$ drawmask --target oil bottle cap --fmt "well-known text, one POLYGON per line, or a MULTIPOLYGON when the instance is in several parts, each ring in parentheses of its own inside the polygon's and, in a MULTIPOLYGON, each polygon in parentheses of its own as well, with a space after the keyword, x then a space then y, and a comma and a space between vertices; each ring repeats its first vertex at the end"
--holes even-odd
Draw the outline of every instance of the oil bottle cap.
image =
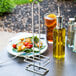
POLYGON ((63 17, 61 16, 57 16, 57 28, 62 28, 63 26, 62 21, 63 23, 63 17))
POLYGON ((69 21, 75 21, 75 18, 69 18, 69 21))
POLYGON ((70 26, 74 25, 75 18, 69 18, 69 20, 68 24, 72 24, 70 26))
POLYGON ((57 19, 58 23, 62 23, 63 17, 61 16, 57 16, 57 19))

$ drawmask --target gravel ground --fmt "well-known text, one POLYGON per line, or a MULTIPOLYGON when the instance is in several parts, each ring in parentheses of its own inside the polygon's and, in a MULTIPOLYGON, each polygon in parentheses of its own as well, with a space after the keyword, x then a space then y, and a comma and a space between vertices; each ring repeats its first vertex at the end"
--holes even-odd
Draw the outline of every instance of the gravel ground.
MULTIPOLYGON (((16 7, 13 12, 9 14, 5 14, 4 16, 0 17, 0 31, 17 32, 25 32, 23 31, 27 32, 31 32, 31 26, 32 28, 31 24, 32 20, 31 22, 31 4, 26 4, 28 5, 20 5, 16 6, 16 7)), ((57 4, 56 0, 44 0, 41 4, 40 2, 41 8, 41 32, 43 32, 42 29, 46 28, 42 26, 44 26, 44 15, 47 13, 52 13, 57 14, 57 10, 58 2, 57 4)), ((69 2, 63 3, 61 1, 60 5, 61 3, 61 12, 64 17, 64 24, 67 29, 67 24, 69 17, 74 17, 76 14, 76 4, 72 2, 69 2)), ((35 32, 39 32, 37 31, 38 25, 38 20, 37 22, 38 16, 37 5, 34 5, 34 20, 35 28, 35 32)))

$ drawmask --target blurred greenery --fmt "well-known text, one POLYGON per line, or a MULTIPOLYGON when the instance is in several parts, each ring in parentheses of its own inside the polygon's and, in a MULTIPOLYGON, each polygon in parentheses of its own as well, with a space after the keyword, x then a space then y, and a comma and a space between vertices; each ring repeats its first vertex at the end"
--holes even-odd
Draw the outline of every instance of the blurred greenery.
POLYGON ((17 5, 30 3, 34 2, 36 4, 39 2, 43 1, 41 0, 0 0, 0 15, 1 15, 5 13, 9 13, 13 11, 13 10, 16 6, 17 5))
POLYGON ((7 12, 8 13, 13 11, 13 7, 14 9, 16 5, 12 0, 0 0, 0 15, 2 15, 2 14, 7 12))
POLYGON ((32 3, 34 1, 34 3, 38 4, 36 3, 40 2, 44 0, 13 0, 16 4, 23 4, 32 3))
POLYGON ((33 2, 33 0, 12 0, 15 2, 13 3, 20 4, 25 4, 33 2))

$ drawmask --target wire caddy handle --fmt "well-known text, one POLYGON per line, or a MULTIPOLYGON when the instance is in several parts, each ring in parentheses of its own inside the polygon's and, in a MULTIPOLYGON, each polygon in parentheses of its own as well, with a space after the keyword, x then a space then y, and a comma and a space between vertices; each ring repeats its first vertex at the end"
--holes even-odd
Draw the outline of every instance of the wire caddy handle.
POLYGON ((33 43, 33 57, 31 58, 27 57, 25 60, 26 63, 26 59, 32 60, 34 62, 29 62, 29 64, 26 68, 26 70, 39 74, 43 76, 49 71, 47 68, 44 67, 50 62, 50 58, 46 56, 40 54, 40 39, 41 35, 40 30, 40 5, 39 1, 37 5, 38 7, 38 18, 39 26, 38 30, 39 38, 39 55, 37 56, 35 56, 34 49, 34 1, 32 4, 32 29, 33 41, 32 39, 33 43))

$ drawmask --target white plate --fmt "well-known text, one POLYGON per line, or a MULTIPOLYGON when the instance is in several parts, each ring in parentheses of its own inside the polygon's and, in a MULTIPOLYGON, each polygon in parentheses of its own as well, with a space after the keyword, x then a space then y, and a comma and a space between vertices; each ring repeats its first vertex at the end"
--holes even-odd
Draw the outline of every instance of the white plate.
MULTIPOLYGON (((12 50, 12 44, 18 41, 19 39, 28 37, 32 37, 32 33, 18 33, 16 36, 10 39, 8 44, 7 49, 10 54, 15 55, 21 57, 28 56, 39 55, 39 53, 34 53, 36 54, 32 53, 28 53, 30 54, 23 52, 16 52, 12 50)), ((47 49, 48 47, 46 39, 46 36, 43 34, 41 34, 41 38, 45 38, 43 39, 39 39, 43 42, 43 46, 45 46, 41 51, 40 49, 40 54, 44 53, 47 49)), ((36 34, 33 36, 37 36, 40 37, 38 36, 40 35, 36 34)))

